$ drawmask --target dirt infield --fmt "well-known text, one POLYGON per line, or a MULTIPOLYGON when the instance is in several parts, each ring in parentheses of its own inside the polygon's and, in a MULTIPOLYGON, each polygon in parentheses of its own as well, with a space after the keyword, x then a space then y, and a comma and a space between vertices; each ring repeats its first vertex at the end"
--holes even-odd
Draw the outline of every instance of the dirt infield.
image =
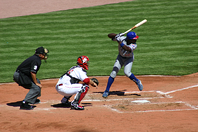
MULTIPOLYGON (((140 92, 134 82, 130 81, 126 76, 117 76, 111 88, 110 96, 106 99, 102 98, 102 94, 105 89, 108 77, 97 77, 100 83, 98 89, 91 87, 82 102, 85 107, 85 111, 80 111, 70 110, 70 108, 60 106, 61 95, 56 92, 55 87, 58 80, 59 79, 41 80, 43 86, 42 90, 41 103, 36 105, 35 109, 30 111, 19 110, 20 101, 23 100, 28 91, 19 86, 15 83, 0 84, 0 132, 70 132, 198 132, 198 95, 198 73, 190 75, 184 76, 137 76, 142 82, 144 86, 144 90, 140 92)), ((48 12, 53 11, 70 9, 91 6, 128 1, 130 0, 84 0, 83 2, 79 0, 36 0, 32 1, 18 0, 2 0, 0 3, 0 18, 4 18, 18 16, 48 12)))
POLYGON ((42 96, 40 97, 41 103, 36 105, 35 109, 30 111, 19 110, 19 103, 25 96, 28 90, 19 87, 16 83, 4 84, 0 84, 0 132, 6 132, 11 131, 19 132, 23 131, 27 132, 40 131, 54 132, 57 131, 61 132, 65 131, 70 132, 124 132, 128 131, 133 132, 137 131, 140 132, 157 132, 161 131, 172 132, 196 132, 198 129, 198 95, 197 97, 198 89, 198 73, 181 77, 167 76, 137 76, 141 79, 144 86, 144 90, 140 92, 134 82, 130 81, 126 76, 117 76, 111 89, 110 96, 106 99, 102 98, 102 94, 106 86, 108 77, 96 77, 101 82, 98 89, 91 87, 82 102, 85 107, 84 111, 69 110, 70 108, 59 106, 62 96, 56 92, 55 87, 58 79, 44 80, 40 80, 43 86, 42 91, 42 96))
POLYGON ((55 11, 72 9, 77 8, 87 7, 101 5, 115 3, 130 1, 131 0, 35 0, 31 1, 23 0, 0 0, 0 18, 6 18, 11 17, 28 15, 33 14, 45 13, 55 11))

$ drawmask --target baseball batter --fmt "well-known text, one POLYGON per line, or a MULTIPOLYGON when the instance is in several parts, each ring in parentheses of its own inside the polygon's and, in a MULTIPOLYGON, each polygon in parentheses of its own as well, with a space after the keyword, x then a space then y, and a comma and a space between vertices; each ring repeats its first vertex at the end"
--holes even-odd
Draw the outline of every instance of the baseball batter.
POLYGON ((105 98, 109 95, 109 91, 111 86, 114 81, 115 78, 117 74, 123 65, 124 67, 124 71, 125 75, 135 82, 141 92, 143 90, 143 86, 140 80, 135 77, 133 73, 131 73, 132 66, 134 58, 133 52, 137 47, 137 46, 136 42, 139 37, 140 36, 137 36, 135 32, 128 32, 126 37, 119 34, 112 33, 108 34, 108 37, 112 39, 113 41, 117 41, 118 43, 118 47, 119 53, 116 60, 109 78, 107 84, 106 89, 103 94, 102 96, 105 98))
POLYGON ((88 64, 89 58, 86 56, 79 56, 77 60, 77 66, 74 66, 69 69, 66 73, 61 76, 57 84, 56 85, 56 89, 58 93, 64 96, 61 101, 63 105, 67 105, 65 106, 71 105, 71 109, 80 110, 84 110, 84 107, 79 105, 79 104, 86 94, 89 88, 89 84, 97 88, 97 84, 90 79, 88 78, 86 70, 88 70, 88 64), (76 94, 73 101, 70 104, 69 100, 73 94, 76 94), (79 82, 81 81, 82 83, 79 82))

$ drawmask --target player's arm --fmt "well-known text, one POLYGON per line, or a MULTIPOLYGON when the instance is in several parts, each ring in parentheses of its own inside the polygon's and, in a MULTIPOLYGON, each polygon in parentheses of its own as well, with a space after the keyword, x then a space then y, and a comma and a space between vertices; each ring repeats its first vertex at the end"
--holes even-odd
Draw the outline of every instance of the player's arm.
POLYGON ((120 46, 126 51, 127 51, 131 52, 132 50, 130 47, 122 43, 122 41, 117 41, 120 46))
POLYGON ((123 44, 122 45, 122 41, 120 39, 121 36, 119 34, 111 33, 107 35, 109 36, 108 37, 112 39, 112 40, 116 39, 119 45, 125 50, 131 52, 132 51, 131 48, 123 44), (117 39, 116 37, 117 35, 117 39))
POLYGON ((34 72, 30 72, 31 74, 32 79, 35 84, 41 88, 42 88, 42 85, 37 82, 36 75, 34 72))
POLYGON ((89 78, 85 78, 83 81, 85 84, 89 85, 89 84, 94 87, 98 88, 96 83, 94 82, 89 78))

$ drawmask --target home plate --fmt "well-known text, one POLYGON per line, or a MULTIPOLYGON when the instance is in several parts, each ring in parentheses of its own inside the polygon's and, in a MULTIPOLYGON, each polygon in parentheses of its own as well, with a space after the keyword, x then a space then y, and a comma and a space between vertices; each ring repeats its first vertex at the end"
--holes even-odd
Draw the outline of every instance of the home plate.
POLYGON ((145 100, 135 100, 130 102, 137 103, 149 103, 151 101, 145 100))

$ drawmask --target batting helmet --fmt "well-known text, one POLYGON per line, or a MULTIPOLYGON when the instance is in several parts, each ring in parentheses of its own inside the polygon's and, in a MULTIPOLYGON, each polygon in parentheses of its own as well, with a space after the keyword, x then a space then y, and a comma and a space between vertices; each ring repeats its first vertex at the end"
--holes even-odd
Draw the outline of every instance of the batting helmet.
POLYGON ((130 39, 138 39, 140 37, 138 36, 137 36, 135 32, 128 32, 127 34, 127 38, 130 39))
POLYGON ((77 58, 77 64, 84 69, 88 70, 88 64, 89 58, 86 56, 81 56, 77 58))

